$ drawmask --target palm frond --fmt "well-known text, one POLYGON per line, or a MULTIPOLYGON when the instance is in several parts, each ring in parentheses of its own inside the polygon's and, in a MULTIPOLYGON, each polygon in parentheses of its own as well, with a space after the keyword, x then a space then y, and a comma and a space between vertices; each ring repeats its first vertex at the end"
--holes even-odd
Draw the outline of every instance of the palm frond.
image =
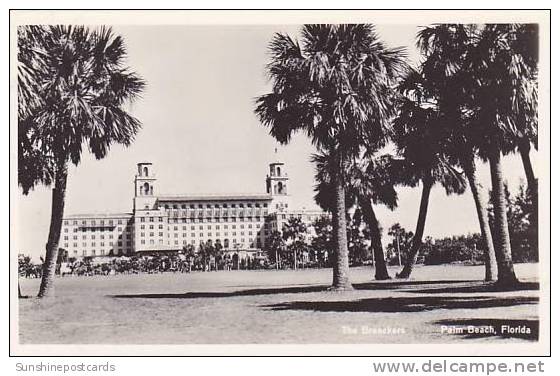
POLYGON ((50 184, 48 166, 52 165, 52 161, 70 161, 77 165, 81 159, 82 146, 86 145, 97 158, 103 158, 115 142, 128 147, 140 129, 141 122, 123 109, 124 105, 139 98, 146 85, 142 78, 125 66, 126 52, 122 38, 114 34, 111 28, 105 27, 93 29, 83 26, 54 25, 50 26, 25 26, 18 30, 18 110, 21 139, 27 150, 20 150, 21 163, 26 163, 27 156, 41 157, 45 162, 45 172, 35 171, 35 177, 28 175, 33 170, 24 168, 28 177, 22 177, 19 182, 28 181, 50 184))

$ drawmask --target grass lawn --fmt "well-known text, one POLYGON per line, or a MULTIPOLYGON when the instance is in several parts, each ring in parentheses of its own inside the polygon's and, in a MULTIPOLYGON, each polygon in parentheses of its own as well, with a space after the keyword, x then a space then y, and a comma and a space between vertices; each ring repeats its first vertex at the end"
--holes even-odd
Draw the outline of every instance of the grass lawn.
MULTIPOLYGON (((21 344, 179 344, 204 343, 208 344, 261 343, 443 343, 505 341, 525 342, 538 339, 538 264, 518 264, 515 271, 524 283, 517 291, 496 292, 483 283, 484 270, 483 266, 420 266, 415 269, 411 280, 373 281, 372 267, 351 268, 351 279, 356 290, 349 292, 326 292, 332 277, 332 270, 198 272, 189 274, 132 275, 56 278, 56 298, 41 300, 31 298, 19 300, 19 332, 21 344), (495 326, 496 333, 442 333, 442 326, 454 327, 489 325, 495 326), (524 326, 531 330, 531 334, 501 332, 501 325, 524 326)), ((23 295, 35 296, 38 290, 39 279, 19 279, 23 295)), ((397 270, 391 267, 390 274, 394 275, 397 270)))

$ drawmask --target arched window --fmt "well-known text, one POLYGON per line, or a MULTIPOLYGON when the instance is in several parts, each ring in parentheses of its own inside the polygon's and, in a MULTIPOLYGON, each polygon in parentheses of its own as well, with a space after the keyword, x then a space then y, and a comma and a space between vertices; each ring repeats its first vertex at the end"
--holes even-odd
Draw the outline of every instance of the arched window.
POLYGON ((150 193, 150 187, 148 182, 145 182, 143 186, 144 188, 144 193, 145 195, 149 195, 150 193))
POLYGON ((276 172, 277 172, 277 176, 281 176, 281 169, 278 165, 276 172))
POLYGON ((284 189, 282 182, 278 182, 278 192, 276 193, 281 194, 283 193, 283 187, 284 189))
POLYGON ((148 167, 144 167, 143 172, 144 170, 144 176, 148 176, 148 167))

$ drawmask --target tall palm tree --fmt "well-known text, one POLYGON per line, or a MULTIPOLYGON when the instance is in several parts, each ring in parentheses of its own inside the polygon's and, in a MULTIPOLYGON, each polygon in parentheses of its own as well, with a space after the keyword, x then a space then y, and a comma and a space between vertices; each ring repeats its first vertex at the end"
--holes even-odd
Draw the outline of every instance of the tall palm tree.
POLYGON ((386 128, 394 112, 393 99, 393 85, 404 69, 402 49, 389 49, 379 39, 373 26, 368 24, 336 25, 304 25, 301 32, 301 43, 287 35, 276 33, 270 45, 271 59, 267 69, 273 83, 272 93, 258 97, 255 111, 261 122, 270 129, 270 134, 281 143, 288 143, 293 133, 301 131, 307 135, 318 150, 327 152, 338 167, 333 177, 335 189, 335 209, 332 214, 335 231, 336 254, 333 269, 333 280, 332 289, 339 290, 350 289, 347 237, 346 230, 345 183, 347 179, 343 166, 358 155, 361 147, 375 151, 384 141, 386 128))
POLYGON ((441 120, 441 132, 446 134, 442 139, 446 155, 462 168, 467 178, 474 201, 482 237, 485 244, 485 281, 494 281, 497 277, 497 268, 495 252, 487 214, 484 205, 485 199, 482 195, 482 191, 477 179, 475 162, 476 148, 473 141, 477 136, 471 132, 469 126, 469 111, 465 103, 465 97, 469 88, 464 85, 472 80, 468 72, 464 67, 466 54, 476 29, 475 25, 455 24, 439 24, 423 28, 418 34, 417 44, 424 58, 421 67, 421 72, 414 77, 416 89, 421 89, 427 100, 437 107, 438 115, 441 120))
POLYGON ((410 75, 417 76, 413 71, 401 85, 404 95, 400 100, 399 113, 395 120, 393 130, 393 138, 400 160, 395 159, 393 163, 394 169, 399 172, 394 176, 400 176, 401 184, 411 186, 422 184, 422 192, 416 228, 408 257, 401 272, 397 274, 397 278, 409 278, 421 247, 427 214, 430 194, 435 184, 440 183, 445 189, 447 194, 463 193, 466 188, 466 182, 461 174, 442 150, 442 140, 446 137, 441 131, 441 120, 438 116, 437 108, 426 100, 424 91, 418 86, 418 81, 414 81, 410 75))
POLYGON ((51 218, 42 279, 38 296, 44 297, 52 294, 58 246, 64 211, 68 164, 79 165, 84 144, 99 159, 105 157, 113 143, 129 146, 142 124, 123 109, 125 104, 137 98, 144 89, 144 81, 124 65, 126 52, 123 39, 105 27, 93 30, 80 26, 23 26, 18 29, 18 134, 19 140, 18 171, 19 183, 25 195, 38 184, 53 185, 51 218))
MULTIPOLYGON (((388 168, 392 157, 386 155, 373 158, 365 157, 344 168, 348 171, 346 206, 351 207, 357 203, 370 230, 375 269, 375 280, 382 280, 390 279, 387 269, 382 242, 382 234, 380 224, 375 213, 375 205, 383 205, 392 210, 397 207, 397 195, 394 184, 392 172, 388 168)), ((332 171, 328 155, 324 154, 315 154, 312 158, 316 168, 315 180, 318 182, 315 187, 315 200, 324 210, 332 210, 333 195, 332 178, 332 171)))
POLYGON ((480 28, 465 59, 467 63, 466 68, 473 78, 470 96, 471 101, 473 133, 478 135, 476 142, 481 157, 489 161, 492 185, 492 200, 497 232, 494 240, 498 270, 498 284, 509 286, 517 283, 511 253, 511 245, 508 228, 507 213, 502 166, 502 155, 516 151, 516 140, 530 134, 536 134, 537 114, 537 89, 535 77, 536 71, 533 67, 534 54, 530 53, 526 54, 522 48, 517 48, 520 35, 519 31, 524 25, 508 24, 488 24, 480 28))

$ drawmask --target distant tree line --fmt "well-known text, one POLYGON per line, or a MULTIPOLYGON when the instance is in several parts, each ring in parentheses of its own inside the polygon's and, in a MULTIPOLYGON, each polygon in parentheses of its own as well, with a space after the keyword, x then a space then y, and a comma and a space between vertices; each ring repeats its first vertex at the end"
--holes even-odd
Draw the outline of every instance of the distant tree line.
MULTIPOLYGON (((269 263, 277 263, 285 268, 291 268, 295 265, 303 265, 306 258, 308 265, 322 267, 331 266, 335 249, 332 220, 328 217, 321 217, 308 227, 298 218, 291 218, 283 228, 283 232, 274 232, 264 245, 269 263)), ((530 192, 525 185, 521 184, 516 195, 512 196, 507 185, 505 186, 508 224, 512 246, 512 257, 515 263, 538 262, 538 230, 536 221, 533 219, 534 213, 530 192)), ((421 243, 416 262, 428 265, 433 265, 458 262, 473 264, 484 264, 486 255, 486 243, 480 233, 469 234, 437 238, 426 236, 421 243)), ((373 254, 374 242, 370 228, 361 210, 357 208, 353 213, 347 215, 347 234, 350 266, 355 266, 373 263, 373 254)), ((403 265, 410 258, 413 246, 414 232, 407 230, 397 223, 388 228, 387 234, 391 240, 387 245, 385 259, 388 265, 403 265)), ((495 231, 491 200, 488 205, 488 213, 492 232, 495 231)))

